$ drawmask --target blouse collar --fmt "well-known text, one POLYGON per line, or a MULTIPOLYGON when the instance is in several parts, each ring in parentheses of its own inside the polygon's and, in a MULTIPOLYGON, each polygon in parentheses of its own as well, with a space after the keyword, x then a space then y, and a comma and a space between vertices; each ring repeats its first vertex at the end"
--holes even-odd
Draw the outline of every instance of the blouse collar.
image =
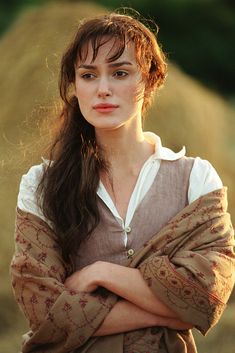
POLYGON ((162 146, 161 139, 159 136, 152 132, 144 132, 144 137, 145 135, 146 140, 155 145, 155 151, 153 155, 151 156, 153 160, 154 159, 160 159, 172 161, 179 159, 185 155, 186 154, 186 150, 184 145, 181 150, 179 152, 175 152, 168 148, 162 146))

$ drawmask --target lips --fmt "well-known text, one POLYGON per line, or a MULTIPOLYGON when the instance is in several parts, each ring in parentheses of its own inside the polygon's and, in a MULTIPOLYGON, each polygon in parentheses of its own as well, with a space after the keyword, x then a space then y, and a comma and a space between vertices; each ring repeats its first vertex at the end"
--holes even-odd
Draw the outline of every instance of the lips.
POLYGON ((118 105, 106 103, 102 103, 98 104, 94 106, 93 105, 93 109, 94 109, 98 112, 106 113, 111 112, 118 108, 118 105))

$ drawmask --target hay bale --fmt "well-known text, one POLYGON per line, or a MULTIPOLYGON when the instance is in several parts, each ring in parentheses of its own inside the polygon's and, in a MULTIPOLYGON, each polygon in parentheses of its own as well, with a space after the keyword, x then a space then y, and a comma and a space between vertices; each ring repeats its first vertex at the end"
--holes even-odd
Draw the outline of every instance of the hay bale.
MULTIPOLYGON (((1 246, 2 252, 0 260, 0 268, 4 268, 1 289, 0 302, 2 309, 3 322, 8 322, 9 308, 4 311, 4 298, 10 294, 10 288, 8 277, 8 268, 13 249, 14 213, 20 175, 33 163, 39 162, 42 139, 39 138, 38 124, 45 115, 53 115, 53 102, 58 100, 57 81, 60 58, 66 44, 73 33, 79 20, 84 17, 105 12, 104 8, 85 2, 52 4, 29 10, 22 15, 0 41, 1 60, 0 65, 1 78, 0 83, 0 104, 1 108, 0 119, 0 148, 1 152, 0 175, 0 198, 2 202, 0 206, 1 246), (33 152, 30 159, 22 153, 21 147, 28 143, 33 152)), ((185 144, 189 155, 194 156, 198 155, 211 161, 219 172, 225 184, 229 186, 230 206, 231 213, 235 216, 235 191, 233 183, 235 172, 234 160, 235 152, 232 132, 234 128, 234 112, 227 102, 214 92, 209 90, 185 74, 176 65, 170 64, 169 75, 164 89, 159 92, 145 122, 145 130, 153 130, 161 136, 164 144, 178 151, 185 144)), ((13 323, 9 335, 2 338, 9 344, 9 337, 15 336, 15 330, 21 331, 13 323)), ((14 303, 9 317, 19 317, 14 303)), ((18 325, 19 319, 15 319, 18 325)))

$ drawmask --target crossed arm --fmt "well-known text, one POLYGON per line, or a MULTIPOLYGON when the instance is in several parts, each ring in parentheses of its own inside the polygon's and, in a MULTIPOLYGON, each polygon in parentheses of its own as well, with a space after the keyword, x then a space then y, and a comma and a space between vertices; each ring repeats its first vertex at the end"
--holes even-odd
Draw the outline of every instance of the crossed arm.
POLYGON ((95 332, 94 336, 100 336, 130 331, 136 329, 154 326, 166 326, 175 329, 181 330, 193 328, 191 324, 182 322, 173 311, 162 302, 157 297, 151 290, 142 276, 139 270, 135 268, 131 268, 107 262, 98 261, 76 272, 66 279, 65 286, 76 291, 84 291, 91 292, 100 286, 109 290, 117 295, 121 298, 106 317, 99 329, 95 332))

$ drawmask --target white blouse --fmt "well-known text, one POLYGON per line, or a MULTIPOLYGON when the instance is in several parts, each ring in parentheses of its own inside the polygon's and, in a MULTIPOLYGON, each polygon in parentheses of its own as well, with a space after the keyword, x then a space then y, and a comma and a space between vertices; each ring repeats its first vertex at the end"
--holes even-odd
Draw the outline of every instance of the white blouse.
MULTIPOLYGON (((176 160, 184 156, 186 152, 184 146, 180 152, 176 153, 170 149, 162 146, 160 137, 152 132, 144 132, 145 139, 155 145, 155 152, 146 161, 142 167, 130 199, 125 220, 121 218, 112 200, 101 181, 100 181, 97 193, 110 210, 125 232, 123 241, 126 247, 128 233, 130 230, 130 224, 137 207, 151 186, 158 172, 162 160, 176 160)), ((223 185, 221 180, 213 166, 206 160, 196 157, 190 174, 188 193, 188 203, 192 202, 201 196, 217 189, 222 188, 223 185)), ((36 203, 36 189, 43 172, 43 164, 47 162, 43 158, 43 163, 31 167, 27 174, 23 175, 20 184, 17 205, 21 210, 34 214, 38 216, 50 225, 50 223, 43 215, 36 203)))

